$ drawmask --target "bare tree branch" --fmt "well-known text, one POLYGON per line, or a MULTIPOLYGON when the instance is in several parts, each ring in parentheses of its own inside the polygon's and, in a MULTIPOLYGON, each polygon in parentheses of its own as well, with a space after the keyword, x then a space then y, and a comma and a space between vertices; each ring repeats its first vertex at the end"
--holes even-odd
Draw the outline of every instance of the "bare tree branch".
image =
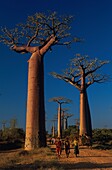
POLYGON ((52 72, 51 75, 55 78, 57 78, 65 81, 66 82, 67 82, 74 86, 78 89, 80 89, 80 84, 79 86, 78 81, 75 82, 73 78, 73 80, 68 77, 58 74, 54 72, 52 72))
MULTIPOLYGON (((70 36, 70 29, 71 29, 70 25, 73 19, 73 17, 71 16, 57 16, 57 13, 55 12, 51 13, 48 14, 50 15, 46 15, 43 13, 36 13, 35 15, 29 16, 28 17, 25 24, 21 23, 16 25, 16 27, 12 30, 4 28, 5 29, 1 29, 0 42, 1 42, 10 46, 31 46, 32 44, 36 44, 36 46, 40 46, 40 48, 47 44, 48 42, 48 40, 47 39, 53 35, 55 37, 55 41, 53 43, 50 48, 55 45, 64 45, 69 46, 71 43, 76 42, 70 36)), ((11 48, 12 50, 14 49, 12 48, 11 48)), ((49 40, 50 42, 50 39, 49 40)))
POLYGON ((66 82, 67 82, 74 86, 79 90, 84 87, 87 88, 91 85, 95 83, 101 83, 105 82, 109 80, 109 76, 108 75, 98 74, 97 71, 104 65, 109 63, 109 61, 101 61, 97 59, 89 59, 89 56, 82 56, 79 54, 77 54, 76 57, 71 60, 70 67, 64 71, 63 70, 63 75, 52 72, 51 75, 56 78, 63 80, 66 82), (82 81, 82 74, 84 74, 84 79, 82 83, 82 81), (82 86, 82 84, 84 81, 85 83, 86 84, 82 86))
POLYGON ((90 70, 90 71, 86 72, 85 76, 88 76, 89 74, 91 74, 97 71, 99 69, 105 64, 109 63, 109 61, 98 61, 98 59, 95 59, 93 64, 91 60, 87 67, 86 66, 87 70, 90 70), (90 69, 91 69, 91 70, 90 69))

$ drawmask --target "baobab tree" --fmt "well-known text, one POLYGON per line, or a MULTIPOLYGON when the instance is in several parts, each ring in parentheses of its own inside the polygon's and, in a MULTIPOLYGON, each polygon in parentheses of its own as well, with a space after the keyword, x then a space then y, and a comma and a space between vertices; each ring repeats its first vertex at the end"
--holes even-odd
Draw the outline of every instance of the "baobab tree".
POLYGON ((89 56, 82 56, 79 54, 77 54, 75 58, 71 60, 70 67, 63 72, 63 74, 58 74, 55 72, 50 73, 56 78, 63 80, 68 83, 69 83, 75 87, 80 91, 80 135, 85 135, 85 134, 91 137, 92 137, 92 126, 90 112, 88 99, 87 92, 87 88, 91 85, 95 83, 102 83, 106 81, 107 81, 108 77, 107 75, 99 74, 97 71, 104 65, 108 63, 108 61, 101 61, 97 59, 90 59, 89 56))
POLYGON ((52 130, 51 128, 52 132, 52 137, 55 137, 55 133, 56 129, 55 126, 55 122, 58 120, 55 119, 53 119, 51 120, 53 124, 52 125, 52 130))
POLYGON ((62 132, 64 129, 66 120, 65 119, 65 112, 69 111, 68 110, 68 108, 62 108, 62 112, 61 116, 62 124, 61 122, 62 126, 62 132))
POLYGON ((62 138, 62 134, 61 121, 61 116, 62 108, 62 104, 67 104, 71 103, 71 100, 64 97, 53 97, 55 98, 51 98, 49 101, 57 102, 58 104, 58 137, 62 138))
POLYGON ((61 116, 62 122, 62 130, 66 130, 68 127, 68 118, 72 117, 74 115, 66 112, 70 109, 64 108, 62 108, 62 112, 61 116))
MULTIPOLYGON (((56 12, 54 12, 47 15, 46 15, 42 13, 36 13, 35 15, 29 16, 28 17, 25 24, 21 23, 17 25, 14 29, 3 28, 1 29, 0 38, 0 42, 1 42, 9 46, 11 50, 21 54, 27 53, 31 53, 31 57, 28 61, 28 87, 27 102, 26 125, 25 150, 29 150, 34 149, 38 147, 45 147, 46 145, 46 140, 45 121, 45 117, 44 94, 44 57, 45 53, 49 50, 52 50, 53 45, 62 45, 66 46, 70 44, 72 41, 70 37, 70 27, 72 19, 72 16, 57 16, 56 12)), ((74 37, 73 41, 79 41, 79 39, 74 37)))
POLYGON ((74 114, 66 113, 64 115, 64 129, 65 131, 68 127, 68 118, 72 117, 73 115, 74 114))

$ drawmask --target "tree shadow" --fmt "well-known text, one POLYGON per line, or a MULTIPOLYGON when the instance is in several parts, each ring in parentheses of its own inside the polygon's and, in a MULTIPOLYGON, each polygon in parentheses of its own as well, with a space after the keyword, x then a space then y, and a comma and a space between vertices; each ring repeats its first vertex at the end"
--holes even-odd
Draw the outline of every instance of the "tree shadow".
POLYGON ((96 155, 98 156, 77 156, 81 158, 90 157, 97 157, 95 158, 100 157, 112 157, 110 156, 104 156, 100 155, 102 156, 98 155, 100 156, 96 155))
POLYGON ((6 168, 0 168, 0 170, 40 170, 38 169, 45 170, 57 168, 59 170, 81 170, 85 169, 87 170, 101 168, 105 170, 107 168, 112 168, 112 163, 98 163, 100 164, 88 162, 71 163, 63 163, 57 162, 41 161, 36 161, 32 164, 22 165, 13 166, 6 168))
POLYGON ((64 166, 64 170, 68 170, 66 169, 71 170, 69 169, 73 170, 74 168, 74 170, 76 169, 79 170, 77 169, 81 170, 86 169, 91 170, 89 169, 103 168, 105 170, 107 168, 112 168, 112 163, 102 163, 100 164, 88 162, 78 162, 80 163, 68 164, 67 164, 62 165, 64 166))

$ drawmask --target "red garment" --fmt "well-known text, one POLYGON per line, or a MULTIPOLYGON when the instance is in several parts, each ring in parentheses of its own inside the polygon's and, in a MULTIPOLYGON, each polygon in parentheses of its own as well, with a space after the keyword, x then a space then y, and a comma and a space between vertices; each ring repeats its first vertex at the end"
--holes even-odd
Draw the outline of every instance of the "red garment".
POLYGON ((61 141, 57 141, 56 144, 56 150, 59 156, 61 153, 61 141))
POLYGON ((60 148, 61 146, 61 141, 57 141, 56 144, 56 148, 60 148))

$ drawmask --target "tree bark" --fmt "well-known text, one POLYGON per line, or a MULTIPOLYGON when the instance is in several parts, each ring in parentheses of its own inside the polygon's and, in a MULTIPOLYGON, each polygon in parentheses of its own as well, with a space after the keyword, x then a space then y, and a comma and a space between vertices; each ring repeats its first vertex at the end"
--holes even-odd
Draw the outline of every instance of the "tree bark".
POLYGON ((68 127, 67 118, 64 118, 64 129, 65 131, 68 127))
POLYGON ((85 71, 83 68, 82 71, 81 76, 82 74, 81 79, 81 83, 80 98, 80 134, 81 136, 85 134, 86 132, 87 134, 87 123, 86 119, 87 121, 86 116, 86 94, 85 79, 85 71))
POLYGON ((44 56, 40 55, 39 51, 37 51, 33 53, 29 61, 28 60, 29 65, 28 72, 28 89, 27 104, 26 123, 26 132, 25 145, 25 149, 27 150, 31 150, 40 147, 45 147, 46 145, 45 119, 44 99, 44 70, 43 61, 43 57, 44 56))
POLYGON ((81 83, 80 98, 80 136, 87 134, 85 135, 92 137, 92 126, 91 121, 90 110, 89 106, 87 93, 86 86, 85 77, 85 73, 83 69, 82 72, 81 83))
POLYGON ((61 120, 61 126, 63 132, 64 129, 64 111, 62 111, 61 120))
POLYGON ((26 131, 25 144, 25 148, 26 150, 30 150, 34 149, 38 147, 45 147, 46 145, 46 140, 45 121, 45 117, 44 98, 44 68, 43 57, 44 55, 55 42, 56 38, 54 35, 52 35, 46 39, 43 45, 39 47, 35 46, 30 46, 31 42, 31 40, 29 44, 21 46, 16 46, 15 44, 12 48, 12 50, 22 54, 25 53, 30 53, 32 54, 28 62, 29 62, 28 75, 28 87, 27 104, 26 123, 26 131))
POLYGON ((61 104, 59 102, 58 113, 58 137, 61 138, 62 138, 62 134, 61 123, 61 104))
POLYGON ((87 135, 91 137, 92 139, 92 126, 91 117, 89 104, 88 100, 87 91, 86 92, 86 111, 87 119, 86 117, 87 121, 87 135))
POLYGON ((83 134, 87 133, 87 129, 86 116, 86 101, 85 92, 80 92, 80 136, 85 135, 83 134))

